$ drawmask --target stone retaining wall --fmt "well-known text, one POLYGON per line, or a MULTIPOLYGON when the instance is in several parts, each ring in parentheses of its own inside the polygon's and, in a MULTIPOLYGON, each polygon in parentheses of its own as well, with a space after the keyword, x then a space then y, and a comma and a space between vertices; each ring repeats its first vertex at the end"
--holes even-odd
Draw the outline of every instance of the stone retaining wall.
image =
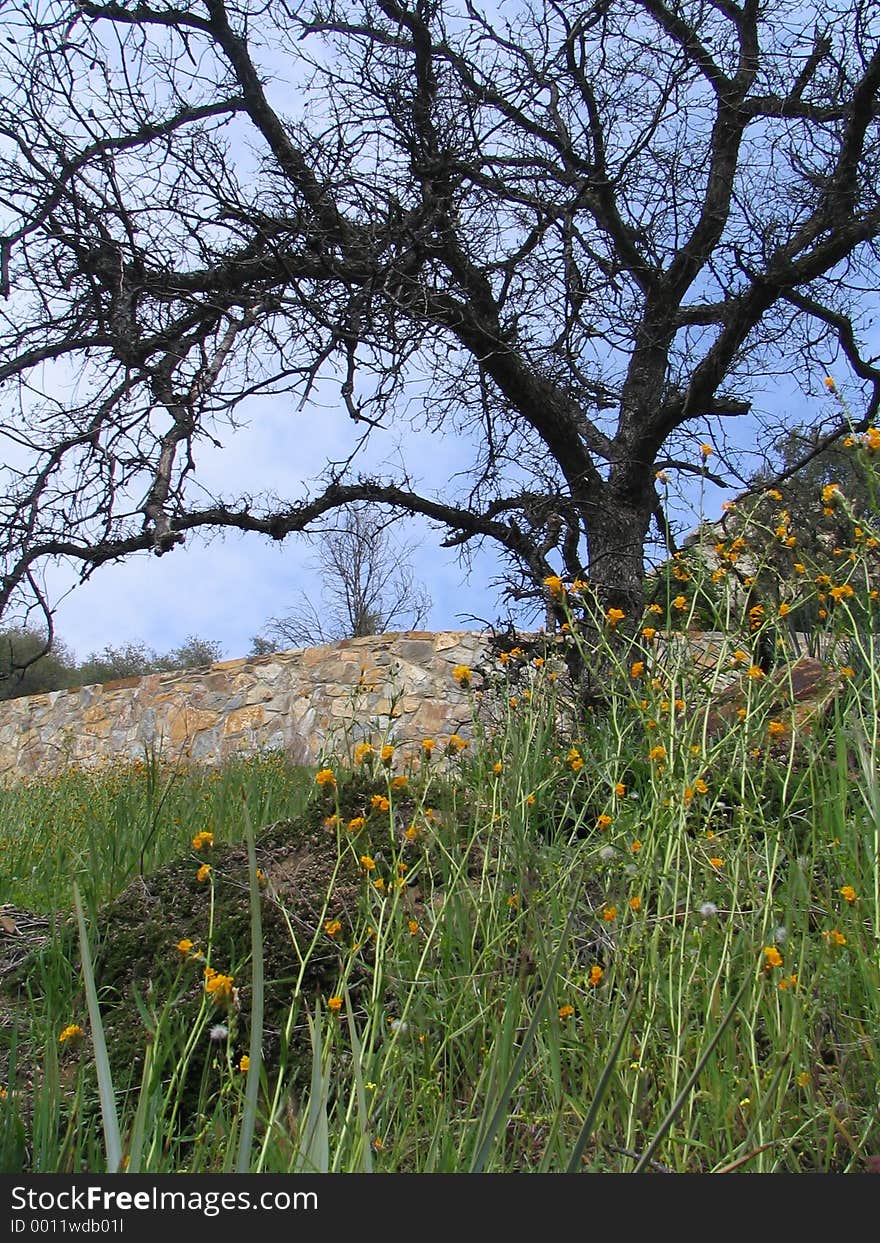
POLYGON ((392 742, 403 743, 458 732, 467 735, 471 717, 468 697, 451 676, 456 664, 478 665, 487 651, 488 635, 472 632, 405 632, 342 641, 338 644, 227 661, 189 671, 155 674, 98 685, 19 698, 0 704, 0 781, 7 783, 34 774, 55 772, 68 765, 102 765, 121 758, 140 759, 152 747, 166 760, 184 758, 214 764, 230 757, 281 748, 297 763, 312 764, 346 732, 352 739, 381 737, 386 730, 392 742))

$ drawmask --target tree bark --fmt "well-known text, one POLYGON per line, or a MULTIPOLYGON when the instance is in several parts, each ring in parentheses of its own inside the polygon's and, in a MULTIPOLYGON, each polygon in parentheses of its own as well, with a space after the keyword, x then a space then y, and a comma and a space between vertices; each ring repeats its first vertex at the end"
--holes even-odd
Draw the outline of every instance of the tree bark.
POLYGON ((613 488, 606 486, 590 517, 589 532, 589 575, 603 609, 613 608, 622 609, 629 621, 641 615, 644 602, 644 547, 652 512, 650 496, 640 503, 624 498, 613 488))

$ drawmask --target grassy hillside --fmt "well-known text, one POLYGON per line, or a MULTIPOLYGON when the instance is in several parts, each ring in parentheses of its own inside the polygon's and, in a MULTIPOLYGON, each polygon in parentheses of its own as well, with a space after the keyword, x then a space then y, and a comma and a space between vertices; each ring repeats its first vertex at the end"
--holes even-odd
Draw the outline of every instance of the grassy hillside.
POLYGON ((483 671, 456 670, 484 706, 474 741, 433 738, 403 754, 380 737, 305 774, 275 755, 213 773, 165 769, 159 759, 100 775, 77 772, 3 793, 0 898, 23 935, 2 938, 0 1157, 5 1170, 99 1170, 119 1157, 97 1101, 115 1109, 123 1165, 139 1170, 628 1171, 860 1171, 880 1150, 880 907, 878 903, 880 659, 874 574, 880 533, 861 521, 848 546, 797 573, 799 599, 820 612, 829 693, 811 717, 786 705, 786 609, 729 609, 712 669, 660 639, 685 624, 702 585, 690 577, 671 580, 666 599, 640 620, 596 614, 587 585, 547 583, 569 616, 569 644, 599 632, 602 696, 581 712, 569 694, 559 654, 509 651, 483 671), (772 634, 781 674, 755 664, 756 644, 772 634), (84 900, 88 955, 72 915, 74 879, 84 900), (722 718, 705 710, 733 682, 736 691, 722 718), (103 1078, 95 1072, 102 1032, 109 1052, 103 1078), (101 1013, 87 1002, 92 979, 101 1013))

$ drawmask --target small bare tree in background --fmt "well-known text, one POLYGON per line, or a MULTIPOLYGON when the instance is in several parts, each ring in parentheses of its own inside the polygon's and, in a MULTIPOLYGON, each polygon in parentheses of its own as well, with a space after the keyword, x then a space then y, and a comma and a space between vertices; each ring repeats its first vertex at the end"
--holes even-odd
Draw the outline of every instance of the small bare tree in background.
POLYGON ((415 545, 394 540, 388 531, 389 521, 377 507, 356 504, 341 514, 339 523, 310 538, 319 550, 311 565, 320 572, 321 588, 317 599, 306 595, 283 616, 270 619, 261 633, 253 638, 252 653, 258 655, 289 648, 317 645, 347 638, 383 633, 397 629, 417 629, 424 624, 432 602, 423 585, 415 579, 409 560, 415 545))

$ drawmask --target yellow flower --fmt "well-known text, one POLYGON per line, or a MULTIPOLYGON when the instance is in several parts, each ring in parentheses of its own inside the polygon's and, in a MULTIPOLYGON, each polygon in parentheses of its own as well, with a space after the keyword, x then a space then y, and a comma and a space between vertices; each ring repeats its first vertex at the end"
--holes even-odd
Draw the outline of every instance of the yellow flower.
POLYGON ((424 738, 421 743, 421 747, 426 757, 430 758, 435 746, 435 740, 432 738, 424 738))
POLYGON ((601 830, 607 829, 612 823, 612 818, 610 815, 602 813, 597 819, 597 828, 601 830))
POLYGON ((203 864, 199 868, 196 874, 196 878, 197 882, 202 883, 206 881, 211 872, 211 865, 207 864, 203 864))
POLYGON ((572 1016, 575 1012, 574 1006, 570 1004, 566 1004, 561 1006, 558 1011, 560 1019, 566 1020, 572 1016))
POLYGON ((219 1006, 228 1004, 232 1000, 234 976, 218 973, 210 968, 206 968, 205 990, 215 1004, 219 1006))
POLYGON ((842 946, 846 945, 846 937, 836 929, 823 931, 822 935, 827 942, 838 946, 842 946))
POLYGON ((386 767, 390 764, 394 757, 395 747, 391 744, 384 744, 380 751, 380 757, 382 762, 386 767))
POLYGON ((854 588, 849 584, 843 584, 831 588, 829 594, 835 601, 839 601, 843 599, 850 598, 854 595, 854 588))
POLYGON ((714 452, 713 448, 710 444, 704 443, 700 445, 700 451, 701 455, 704 460, 708 459, 714 452))
POLYGON ((185 956, 189 955, 193 948, 193 944, 192 939, 184 938, 177 943, 176 947, 179 952, 185 956))
POLYGON ((643 661, 639 660, 632 663, 630 670, 630 676, 634 679, 640 678, 644 673, 645 669, 645 665, 643 661))
POLYGON ((492 771, 494 775, 499 776, 503 771, 503 763, 500 761, 496 761, 492 767, 492 771))
POLYGON ((640 896, 636 895, 630 898, 629 903, 630 909, 634 912, 638 912, 642 906, 642 900, 640 896))
POLYGON ((376 866, 375 861, 370 855, 362 855, 360 858, 360 862, 361 866, 365 872, 370 872, 374 870, 376 866))
POLYGON ((748 653, 741 649, 737 649, 732 653, 731 662, 742 663, 749 659, 748 653))
POLYGON ((619 797, 623 797, 626 792, 626 785, 622 782, 619 781, 615 783, 614 790, 615 794, 619 797))
POLYGON ((786 733, 786 725, 782 722, 776 720, 772 720, 768 723, 767 730, 768 734, 772 737, 778 737, 786 733))
POLYGON ((519 910, 520 899, 518 894, 514 893, 507 898, 507 905, 511 910, 519 910))
POLYGON ((855 671, 850 665, 845 665, 840 668, 839 672, 842 676, 847 678, 851 678, 855 676, 855 671))
POLYGON ((643 628, 641 632, 644 639, 648 642, 653 642, 657 632, 655 628, 649 626, 643 628))
POLYGON ((646 612, 655 615, 659 616, 663 614, 663 607, 656 603, 653 603, 647 607, 646 612))
POLYGON ((328 1008, 332 1013, 336 1014, 341 1010, 343 1002, 343 997, 336 995, 329 997, 327 1004, 328 1008))
POLYGON ((684 611, 687 607, 688 603, 686 597, 682 595, 677 595, 672 602, 672 606, 678 611, 684 611))
POLYGON ((797 1085, 802 1088, 806 1088, 810 1086, 811 1082, 811 1077, 808 1071, 802 1071, 797 1077, 797 1085))
POLYGON ((473 675, 471 670, 467 665, 459 664, 454 667, 452 671, 452 677, 461 687, 467 689, 470 685, 471 679, 473 675))
POLYGON ((331 789, 335 787, 336 781, 333 771, 329 768, 323 768, 316 774, 315 781, 322 788, 326 787, 331 789))
POLYGON ((709 863, 712 868, 717 871, 723 868, 723 858, 717 856, 709 857, 709 863))
POLYGON ((324 926, 324 930, 327 936, 331 938, 335 937, 342 930, 342 923, 338 918, 325 921, 324 926))
POLYGON ((601 913, 603 921, 610 923, 615 921, 617 917, 617 908, 613 905, 609 905, 604 908, 601 913))
POLYGON ((636 854, 640 852, 642 848, 642 842, 637 839, 632 842, 631 847, 632 853, 636 854))
POLYGON ((855 889, 850 885, 845 885, 840 888, 839 892, 848 904, 852 904, 856 902, 857 896, 855 889))
POLYGON ((649 760, 656 762, 661 762, 666 760, 667 756, 666 748, 662 744, 658 744, 651 749, 649 753, 649 760))
POLYGON ((420 829, 415 823, 411 823, 404 832, 404 838, 408 841, 415 841, 420 835, 420 829))
POLYGON ((372 882, 375 889, 380 892, 385 892, 385 879, 380 877, 376 880, 372 882))
POLYGON ((362 742, 357 745, 354 750, 354 762, 357 764, 362 764, 374 754, 374 749, 370 743, 366 742, 362 742))
POLYGON ((364 816, 357 816, 350 819, 347 826, 347 831, 353 834, 359 832, 364 826, 366 822, 364 816))
POLYGON ((782 966, 783 960, 779 950, 774 946, 768 946, 763 948, 764 968, 768 970, 782 966))
POLYGON ((833 392, 836 390, 836 385, 834 379, 830 376, 826 376, 824 380, 825 387, 830 391, 833 392))
POLYGON ((588 980, 588 984, 592 987, 596 987, 600 984, 604 974, 603 969, 598 965, 594 964, 590 969, 588 980))
POLYGON ((786 616, 791 610, 791 606, 785 602, 781 602, 778 608, 778 615, 782 617, 786 616))
POLYGON ((61 1031, 58 1038, 60 1044, 75 1043, 84 1037, 84 1029, 79 1024, 70 1024, 61 1031))
POLYGON ((400 791, 406 789, 408 785, 408 777, 403 775, 393 777, 390 783, 391 790, 400 791))
POLYGON ((614 628, 624 619, 626 615, 624 611, 616 607, 612 607, 607 610, 605 614, 606 621, 609 627, 614 628))
POLYGON ((694 783, 694 787, 697 792, 701 794, 706 794, 708 791, 708 786, 706 782, 703 778, 697 778, 694 783))
POLYGON ((544 584, 550 595, 554 598, 559 599, 563 598, 567 590, 563 581, 558 575, 552 575, 544 578, 544 584))
POLYGON ((248 1072, 250 1068, 250 1058, 247 1054, 241 1056, 238 1069, 242 1073, 248 1072))
POLYGON ((566 758, 569 766, 573 772, 579 772, 584 766, 584 761, 578 749, 573 746, 569 751, 566 758))
POLYGON ((822 502, 827 506, 840 495, 840 488, 838 483, 832 482, 822 488, 821 493, 822 502))
POLYGON ((375 794, 371 796, 371 807, 375 810, 381 812, 387 812, 390 807, 390 802, 386 796, 379 794, 375 794))
POLYGON ((450 735, 448 742, 448 750, 455 751, 461 752, 469 746, 469 740, 464 739, 456 733, 450 735))
POLYGON ((214 843, 213 832, 203 830, 199 832, 193 837, 191 845, 194 850, 200 851, 206 848, 210 848, 214 843))
POLYGON ((778 489, 772 488, 767 491, 767 496, 776 501, 781 502, 783 499, 782 493, 778 489))
POLYGON ((421 928, 415 919, 409 919, 407 927, 411 936, 416 936, 421 928))

